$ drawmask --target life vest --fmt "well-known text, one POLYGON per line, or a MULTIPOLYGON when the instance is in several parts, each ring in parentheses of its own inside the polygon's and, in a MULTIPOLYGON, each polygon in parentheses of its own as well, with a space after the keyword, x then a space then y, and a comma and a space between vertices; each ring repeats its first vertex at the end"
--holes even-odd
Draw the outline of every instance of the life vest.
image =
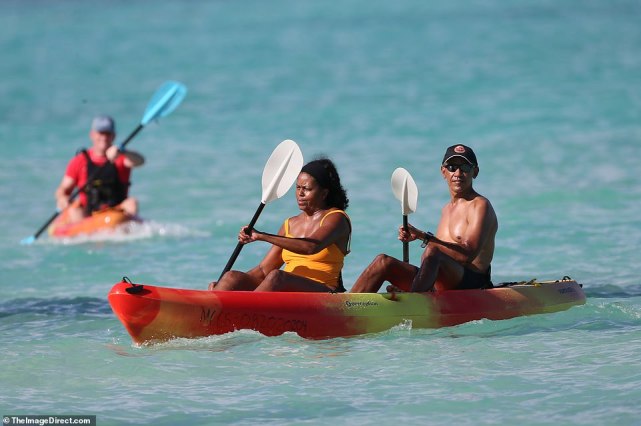
POLYGON ((123 182, 119 179, 116 167, 112 162, 108 161, 103 165, 99 166, 92 161, 86 150, 81 151, 85 157, 87 168, 87 178, 92 180, 88 181, 84 191, 87 196, 87 203, 84 208, 87 215, 94 211, 99 210, 106 206, 113 207, 125 200, 127 193, 129 182, 123 182))

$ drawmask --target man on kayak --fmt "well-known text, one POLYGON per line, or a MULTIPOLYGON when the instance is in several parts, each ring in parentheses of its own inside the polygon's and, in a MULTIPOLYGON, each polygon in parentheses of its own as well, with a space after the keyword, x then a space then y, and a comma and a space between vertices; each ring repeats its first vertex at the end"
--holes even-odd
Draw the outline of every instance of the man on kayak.
POLYGON ((489 200, 473 190, 473 180, 478 176, 479 170, 476 156, 472 149, 464 145, 458 144, 447 148, 441 167, 441 173, 448 185, 450 193, 450 201, 443 207, 436 235, 408 225, 408 232, 404 231, 402 225, 399 229, 399 240, 406 242, 422 239, 425 249, 421 258, 421 266, 417 267, 384 254, 379 254, 358 278, 351 291, 356 293, 377 292, 385 280, 389 282, 388 291, 403 291, 422 292, 436 290, 492 288, 490 272, 495 245, 495 236, 498 229, 498 221, 494 210, 489 200))
POLYGON ((93 119, 89 135, 93 146, 87 150, 83 150, 69 161, 65 174, 55 193, 57 208, 61 211, 68 209, 67 216, 69 224, 78 222, 93 212, 108 207, 116 207, 121 209, 131 216, 136 216, 138 211, 138 204, 136 198, 128 197, 131 169, 144 164, 144 157, 138 153, 131 151, 119 151, 118 147, 113 145, 116 134, 114 121, 110 116, 100 115, 93 119), (84 188, 89 178, 89 183, 84 190, 79 193, 79 202, 70 204, 70 195, 75 187, 84 188))

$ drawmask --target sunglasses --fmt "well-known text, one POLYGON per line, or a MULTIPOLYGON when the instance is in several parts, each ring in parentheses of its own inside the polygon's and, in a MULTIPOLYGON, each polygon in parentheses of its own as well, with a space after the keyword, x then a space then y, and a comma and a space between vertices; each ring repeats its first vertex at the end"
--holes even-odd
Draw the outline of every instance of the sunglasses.
POLYGON ((465 164, 447 164, 443 166, 448 170, 448 171, 453 173, 460 169, 462 173, 469 173, 473 170, 474 166, 468 163, 463 163, 465 164))

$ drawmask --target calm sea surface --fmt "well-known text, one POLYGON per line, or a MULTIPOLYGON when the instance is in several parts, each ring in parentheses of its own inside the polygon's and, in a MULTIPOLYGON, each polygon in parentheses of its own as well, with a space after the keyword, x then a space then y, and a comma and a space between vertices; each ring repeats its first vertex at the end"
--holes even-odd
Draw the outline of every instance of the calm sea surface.
MULTIPOLYGON (((316 424, 357 425, 384 424, 515 424, 638 425, 641 420, 641 63, 641 2, 629 0, 417 1, 108 1, 0 1, 0 316, 0 414, 96 414, 99 425, 316 424), (474 187, 491 200, 501 221, 493 270, 494 282, 572 277, 584 284, 588 304, 560 313, 493 322, 485 320, 437 330, 398 329, 358 338, 308 341, 291 334, 272 338, 249 332, 136 348, 106 302, 107 291, 122 278, 170 287, 203 288, 220 273, 236 244, 236 231, 251 218, 261 199, 261 171, 271 151, 283 138, 298 141, 306 160, 325 153, 335 160, 349 196, 355 235, 344 272, 347 288, 378 252, 402 256, 395 230, 401 220, 400 206, 390 190, 390 175, 397 166, 410 170, 419 188, 418 208, 409 221, 423 229, 434 229, 448 193, 438 169, 445 147, 458 142, 474 146, 482 169, 474 187), (154 90, 168 79, 184 82, 190 91, 176 112, 147 127, 128 146, 145 154, 148 164, 135 172, 131 193, 139 198, 145 224, 118 236, 55 242, 45 236, 30 246, 19 245, 54 212, 53 194, 70 156, 89 143, 87 132, 93 114, 109 113, 117 119, 119 142, 135 129, 154 90)), ((297 210, 292 193, 266 206, 256 227, 272 232, 297 210)), ((234 266, 243 270, 256 264, 268 247, 257 244, 246 247, 234 266)), ((421 250, 413 243, 410 256, 416 263, 421 250)))

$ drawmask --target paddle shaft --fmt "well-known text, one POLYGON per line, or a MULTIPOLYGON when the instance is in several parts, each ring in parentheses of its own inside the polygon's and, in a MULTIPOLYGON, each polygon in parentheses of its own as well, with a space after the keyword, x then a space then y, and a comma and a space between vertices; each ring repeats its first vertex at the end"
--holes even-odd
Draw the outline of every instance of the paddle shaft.
POLYGON ((123 151, 127 144, 142 130, 144 126, 143 124, 139 124, 136 128, 125 140, 125 141, 120 144, 119 149, 121 151, 123 151))
MULTIPOLYGON (((406 240, 403 243, 403 261, 407 263, 409 262, 409 244, 406 240)), ((407 233, 408 231, 408 215, 403 215, 403 227, 405 232, 407 233)))
MULTIPOLYGON (((222 279, 226 272, 227 272, 231 269, 233 265, 240 253, 244 245, 239 242, 236 247, 232 255, 226 265, 218 280, 218 283, 222 279)), ((260 215, 266 204, 261 202, 252 219, 246 230, 247 234, 251 232, 257 220, 260 215)))
MULTIPOLYGON (((79 188, 75 188, 72 192, 69 197, 69 202, 73 201, 77 197, 79 193, 85 190, 89 186, 95 175, 101 169, 96 169, 96 171, 87 178, 87 182, 83 186, 79 188)), ((34 239, 37 239, 47 228, 63 211, 56 211, 38 230, 33 236, 34 239)), ((125 146, 142 130, 144 126, 140 123, 133 132, 128 136, 124 142, 120 144, 119 149, 120 151, 124 150, 125 146)))

